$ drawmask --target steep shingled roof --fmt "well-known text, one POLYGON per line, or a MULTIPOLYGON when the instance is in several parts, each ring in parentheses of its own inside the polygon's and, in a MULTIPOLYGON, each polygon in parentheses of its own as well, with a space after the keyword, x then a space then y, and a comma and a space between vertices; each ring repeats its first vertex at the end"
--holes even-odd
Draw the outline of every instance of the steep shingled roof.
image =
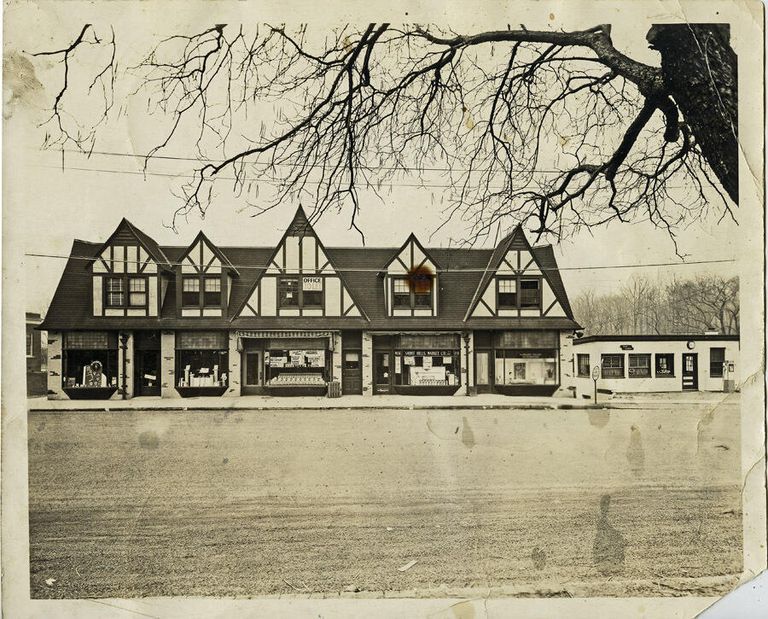
MULTIPOLYGON (((548 246, 531 248, 568 318, 467 318, 468 309, 476 298, 476 292, 492 274, 489 267, 500 262, 510 244, 504 243, 495 249, 423 248, 440 265, 439 278, 438 317, 390 317, 386 313, 382 272, 396 248, 323 248, 361 310, 363 317, 355 318, 303 317, 236 317, 276 251, 274 247, 216 247, 222 255, 241 275, 233 279, 228 317, 177 318, 174 287, 169 285, 159 317, 93 317, 91 304, 92 286, 90 274, 82 268, 84 261, 98 255, 105 244, 76 240, 42 327, 50 330, 131 328, 140 329, 180 328, 185 329, 266 328, 361 328, 374 330, 407 329, 437 330, 442 329, 577 329, 552 248, 548 246)), ((188 247, 156 246, 157 255, 162 256, 170 269, 187 251, 188 247)), ((171 269, 163 277, 175 277, 171 269)))

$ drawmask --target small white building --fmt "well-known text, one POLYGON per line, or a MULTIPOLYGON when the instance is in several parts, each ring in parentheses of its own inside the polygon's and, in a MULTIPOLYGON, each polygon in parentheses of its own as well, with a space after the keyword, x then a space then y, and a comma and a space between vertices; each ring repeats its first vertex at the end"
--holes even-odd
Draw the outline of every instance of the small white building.
POLYGON ((597 390, 603 393, 641 393, 695 391, 732 391, 738 386, 739 354, 739 335, 711 335, 601 335, 582 337, 574 340, 573 367, 577 397, 591 397, 594 390, 593 378, 597 375, 597 390))

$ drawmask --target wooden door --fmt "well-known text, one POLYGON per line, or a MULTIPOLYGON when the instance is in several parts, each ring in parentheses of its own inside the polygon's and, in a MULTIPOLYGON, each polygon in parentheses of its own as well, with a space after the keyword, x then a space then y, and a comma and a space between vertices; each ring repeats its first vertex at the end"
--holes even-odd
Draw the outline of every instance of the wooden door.
POLYGON ((683 367, 682 376, 682 386, 683 390, 698 390, 698 370, 697 353, 684 353, 682 356, 682 363, 683 367))
POLYGON ((362 357, 361 350, 342 350, 342 393, 345 395, 358 395, 362 394, 362 374, 361 359, 362 357))

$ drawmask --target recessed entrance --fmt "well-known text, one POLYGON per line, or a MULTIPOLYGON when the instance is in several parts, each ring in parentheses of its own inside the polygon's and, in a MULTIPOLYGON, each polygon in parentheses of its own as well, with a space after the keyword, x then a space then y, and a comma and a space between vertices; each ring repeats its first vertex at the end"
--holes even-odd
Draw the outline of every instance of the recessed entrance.
POLYGON ((161 389, 160 372, 161 368, 160 337, 159 332, 154 331, 136 332, 134 346, 134 396, 161 396, 161 389))
POLYGON ((243 369, 242 392, 245 395, 250 395, 263 393, 263 362, 262 364, 263 352, 260 350, 245 350, 242 355, 243 359, 243 369))

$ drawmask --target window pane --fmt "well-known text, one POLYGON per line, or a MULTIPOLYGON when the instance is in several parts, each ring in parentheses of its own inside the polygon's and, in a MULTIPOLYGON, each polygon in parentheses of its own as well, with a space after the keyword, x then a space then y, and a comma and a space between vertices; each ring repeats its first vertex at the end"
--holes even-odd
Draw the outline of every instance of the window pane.
POLYGON ((212 307, 217 307, 221 305, 221 282, 219 277, 209 277, 204 279, 204 286, 203 301, 205 306, 212 307))
POLYGON ((409 278, 411 286, 415 294, 431 294, 433 277, 429 275, 416 273, 410 276, 409 278))
POLYGON ((520 308, 534 308, 539 307, 540 303, 539 296, 539 287, 540 283, 539 280, 521 280, 520 285, 520 308))
POLYGON ((219 292, 221 289, 221 280, 217 277, 213 278, 209 277, 205 279, 205 292, 219 292))
POLYGON ((281 307, 298 307, 299 303, 298 292, 298 278, 281 278, 279 282, 279 298, 281 307))
POLYGON ((228 385, 228 350, 179 350, 176 354, 176 387, 212 387, 228 385))
POLYGON ((107 332, 70 332, 65 335, 64 347, 68 349, 99 349, 116 348, 116 340, 113 340, 111 347, 107 332))
POLYGON ((198 277, 184 277, 183 280, 183 292, 199 292, 200 288, 200 281, 198 277))
POLYGON ((601 355, 602 377, 605 378, 624 378, 624 355, 622 354, 615 355, 607 354, 601 355))
POLYGON ((674 354, 669 353, 667 354, 657 354, 655 355, 656 361, 655 373, 657 378, 672 377, 674 376, 674 354))
POLYGON ((107 278, 106 283, 106 305, 109 307, 121 307, 125 305, 125 299, 124 282, 123 278, 107 278))
POLYGON ((710 377, 721 378, 723 377, 723 366, 725 359, 725 348, 710 348, 710 377))
POLYGON ((639 378, 640 377, 650 377, 650 354, 629 354, 629 377, 639 378))
POLYGON ((432 306, 432 299, 431 290, 427 290, 426 292, 422 292, 414 291, 414 306, 424 308, 424 307, 429 308, 432 306))
POLYGON ((577 354, 578 376, 580 377, 590 377, 590 358, 589 354, 577 354))
POLYGON ((489 385, 488 360, 489 352, 477 352, 475 357, 476 361, 476 385, 489 385))
POLYGON ((394 292, 397 293, 403 293, 408 294, 410 291, 407 280, 403 278, 398 278, 393 280, 394 292))
POLYGON ((146 305, 146 293, 142 292, 136 292, 138 293, 131 292, 129 295, 129 305, 135 307, 142 307, 146 305))
POLYGON ((146 280, 143 278, 129 278, 129 292, 146 292, 146 280))
POLYGON ((176 349, 226 349, 228 346, 228 337, 226 332, 212 331, 191 331, 187 332, 178 332, 176 336, 176 349))
POLYGON ((499 293, 512 293, 516 292, 516 280, 512 279, 499 279, 499 293))

